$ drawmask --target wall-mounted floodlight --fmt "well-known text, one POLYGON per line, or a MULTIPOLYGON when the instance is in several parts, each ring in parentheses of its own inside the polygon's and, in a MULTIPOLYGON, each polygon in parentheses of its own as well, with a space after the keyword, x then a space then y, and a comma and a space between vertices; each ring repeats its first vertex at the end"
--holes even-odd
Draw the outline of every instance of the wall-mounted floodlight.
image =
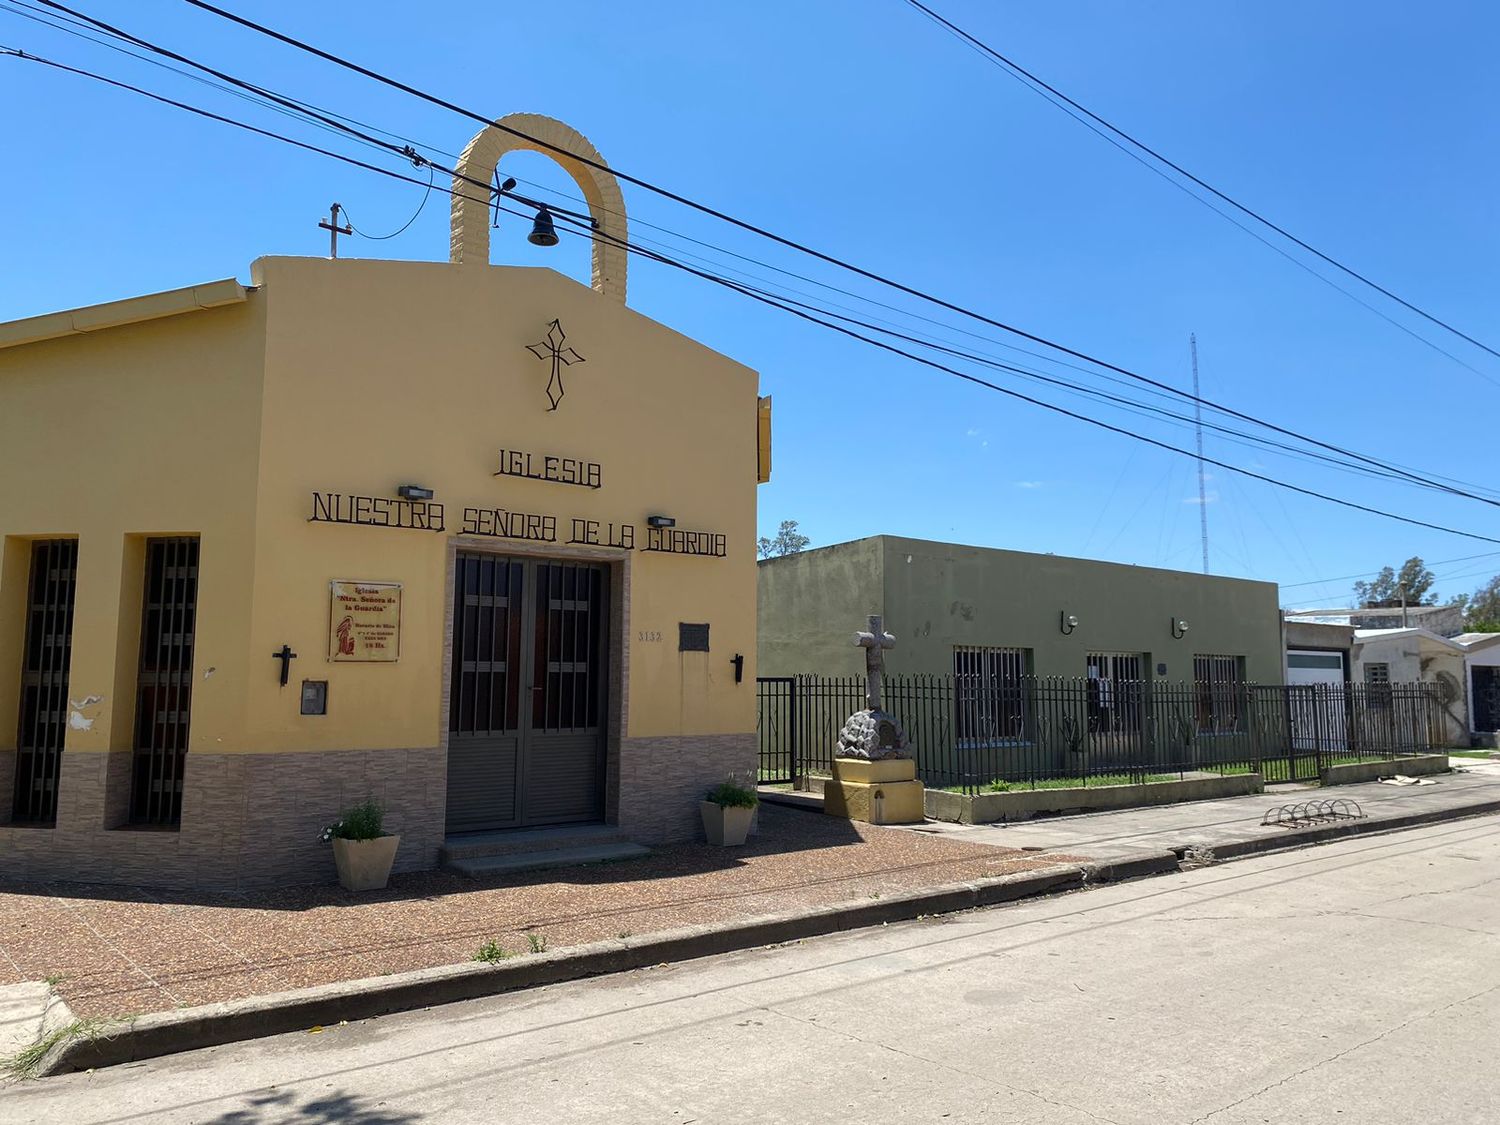
POLYGON ((653 528, 670 528, 675 527, 675 518, 662 515, 652 515, 647 517, 647 525, 653 528))
POLYGON ((403 484, 398 487, 397 494, 403 499, 411 501, 422 501, 431 500, 434 496, 434 489, 412 484, 403 484))

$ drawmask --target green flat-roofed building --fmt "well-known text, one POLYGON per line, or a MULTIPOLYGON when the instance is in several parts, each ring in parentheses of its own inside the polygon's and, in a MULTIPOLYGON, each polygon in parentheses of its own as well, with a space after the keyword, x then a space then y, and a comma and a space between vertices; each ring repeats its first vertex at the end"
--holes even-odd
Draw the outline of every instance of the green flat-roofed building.
POLYGON ((1027 675, 1132 680, 1283 682, 1283 663, 1278 588, 1270 583, 1105 562, 880 535, 760 562, 758 589, 758 671, 761 676, 850 675, 864 671, 864 652, 851 642, 869 614, 880 614, 898 643, 884 657, 891 674, 966 675, 994 666, 987 676, 1027 675))

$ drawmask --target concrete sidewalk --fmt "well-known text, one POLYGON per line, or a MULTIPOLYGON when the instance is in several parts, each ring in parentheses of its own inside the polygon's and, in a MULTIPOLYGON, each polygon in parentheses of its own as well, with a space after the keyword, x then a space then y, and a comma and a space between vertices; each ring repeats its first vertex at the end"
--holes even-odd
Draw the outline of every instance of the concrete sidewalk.
MULTIPOLYGON (((321 901, 335 892, 314 887, 298 892, 318 900, 226 905, 108 901, 96 921, 129 947, 130 963, 143 976, 148 965, 176 991, 213 985, 233 999, 113 1021, 98 1037, 75 1036, 49 1053, 41 1074, 96 1067, 427 1006, 933 915, 941 915, 1133 877, 1177 871, 1218 860, 1500 811, 1500 764, 1458 759, 1460 771, 1411 787, 1368 784, 1325 789, 1284 787, 1280 792, 1176 806, 1040 819, 1004 827, 929 823, 911 828, 873 828, 811 813, 767 807, 762 839, 731 859, 703 848, 684 848, 619 872, 536 873, 542 885, 436 890, 414 882, 367 903, 321 901), (331 962, 309 950, 294 958, 297 967, 328 984, 272 994, 253 963, 211 973, 180 946, 185 937, 154 932, 164 913, 177 922, 217 918, 218 962, 223 962, 232 928, 253 939, 269 918, 283 942, 299 914, 330 934, 354 960, 331 962), (469 930, 451 928, 474 913, 512 916, 518 902, 565 890, 570 903, 547 926, 570 947, 486 965, 467 959, 478 937, 502 925, 497 917, 469 930), (1356 801, 1365 817, 1291 829, 1261 826, 1264 813, 1280 804, 1323 797, 1356 801), (643 929, 592 942, 578 924, 587 914, 597 934, 610 934, 633 909, 643 929), (470 906, 467 915, 441 918, 431 913, 444 903, 470 906), (421 967, 404 973, 379 958, 396 954, 421 967), (653 903, 614 901, 655 887, 653 903), (402 917, 418 934, 387 932, 402 917)), ((69 999, 100 1004, 99 982, 62 980, 69 999)), ((0 909, 0 937, 9 923, 29 930, 32 939, 54 931, 55 918, 34 929, 0 909)), ((76 912, 88 903, 57 900, 63 910, 76 912)), ((10 946, 18 954, 35 946, 34 939, 10 946)))
POLYGON ((966 825, 930 821, 911 830, 958 840, 1046 854, 1085 855, 1098 864, 1120 867, 1120 874, 1137 875, 1167 869, 1189 849, 1222 859, 1353 834, 1500 811, 1500 761, 1453 758, 1454 772, 1425 779, 1433 784, 1398 786, 1376 782, 1332 787, 1274 786, 1262 794, 1165 806, 1046 817, 1006 824, 966 825), (1357 803, 1365 818, 1294 829, 1261 825, 1266 812, 1281 805, 1317 799, 1344 799, 1357 803))
POLYGON ((273 1038, 0 1090, 0 1121, 97 1125, 269 1125, 273 1122, 452 1125, 687 1125, 843 1123, 847 1125, 1187 1125, 1496 1125, 1500 1080, 1483 1059, 1500 1019, 1500 820, 1481 818, 1013 904, 1002 910, 946 916, 572 983, 273 1038))

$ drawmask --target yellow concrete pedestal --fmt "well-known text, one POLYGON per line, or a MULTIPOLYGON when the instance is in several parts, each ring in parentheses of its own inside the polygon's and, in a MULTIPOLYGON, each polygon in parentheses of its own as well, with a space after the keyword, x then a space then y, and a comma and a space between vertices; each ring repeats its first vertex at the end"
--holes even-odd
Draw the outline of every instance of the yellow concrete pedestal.
POLYGON ((916 779, 915 761, 908 759, 888 759, 874 762, 855 759, 833 759, 833 778, 824 785, 824 810, 827 814, 874 824, 897 824, 920 823, 925 819, 924 785, 916 779))

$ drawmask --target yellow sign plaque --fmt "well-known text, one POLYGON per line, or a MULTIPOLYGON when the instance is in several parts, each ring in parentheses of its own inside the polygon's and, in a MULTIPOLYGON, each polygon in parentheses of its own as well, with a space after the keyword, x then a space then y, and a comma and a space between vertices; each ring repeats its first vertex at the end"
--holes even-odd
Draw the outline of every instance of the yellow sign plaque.
POLYGON ((331 595, 329 660, 333 662, 395 662, 399 659, 402 586, 398 583, 359 582, 334 580, 330 583, 331 595))

